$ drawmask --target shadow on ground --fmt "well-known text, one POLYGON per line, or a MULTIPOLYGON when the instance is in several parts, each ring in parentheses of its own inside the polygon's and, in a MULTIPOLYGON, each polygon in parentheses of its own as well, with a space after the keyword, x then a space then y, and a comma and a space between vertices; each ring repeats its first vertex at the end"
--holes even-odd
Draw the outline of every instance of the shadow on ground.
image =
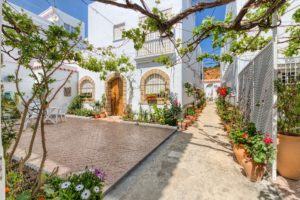
POLYGON ((166 141, 147 158, 133 171, 113 188, 104 198, 106 200, 114 200, 118 199, 127 200, 139 199, 148 200, 156 200, 160 198, 163 194, 163 190, 167 187, 172 176, 174 172, 184 153, 187 146, 191 142, 192 134, 185 133, 181 132, 177 132, 166 141), (130 190, 130 193, 126 192, 130 190))

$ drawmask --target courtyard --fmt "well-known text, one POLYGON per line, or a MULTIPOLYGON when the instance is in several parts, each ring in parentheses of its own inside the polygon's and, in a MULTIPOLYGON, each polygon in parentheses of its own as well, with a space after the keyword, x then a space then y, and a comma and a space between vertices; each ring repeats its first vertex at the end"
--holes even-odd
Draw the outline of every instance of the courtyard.
MULTIPOLYGON (((136 165, 174 132, 174 129, 159 128, 114 122, 110 122, 90 119, 74 118, 67 118, 67 121, 53 125, 46 125, 48 157, 46 162, 45 171, 50 172, 59 165, 58 175, 65 175, 71 172, 78 172, 83 170, 87 167, 93 167, 101 169, 106 173, 105 190, 117 181, 136 165)), ((34 167, 38 166, 41 158, 42 148, 40 134, 37 137, 34 146, 33 154, 28 162, 34 167)), ((26 151, 31 135, 30 131, 26 131, 22 137, 17 155, 18 157, 22 157, 26 151)))

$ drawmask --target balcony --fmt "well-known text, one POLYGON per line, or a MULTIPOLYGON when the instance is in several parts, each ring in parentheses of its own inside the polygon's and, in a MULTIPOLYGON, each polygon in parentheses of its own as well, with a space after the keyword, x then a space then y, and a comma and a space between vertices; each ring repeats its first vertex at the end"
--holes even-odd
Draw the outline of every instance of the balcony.
POLYGON ((145 42, 143 48, 137 51, 136 58, 136 60, 142 60, 156 57, 162 55, 172 54, 176 52, 175 51, 174 44, 167 38, 163 38, 165 39, 157 39, 149 40, 145 42))

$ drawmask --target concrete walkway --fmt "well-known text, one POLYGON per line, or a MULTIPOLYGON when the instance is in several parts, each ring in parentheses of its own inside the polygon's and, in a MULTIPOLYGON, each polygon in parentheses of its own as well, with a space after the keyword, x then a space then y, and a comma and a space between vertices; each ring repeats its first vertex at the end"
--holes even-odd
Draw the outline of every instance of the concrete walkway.
POLYGON ((228 141, 227 134, 220 123, 220 120, 216 113, 215 105, 209 103, 195 124, 183 133, 178 132, 162 145, 135 170, 131 173, 111 191, 105 196, 104 200, 155 200, 159 199, 166 200, 193 200, 212 199, 216 200, 221 199, 244 199, 280 199, 277 194, 276 190, 266 181, 259 183, 253 183, 247 180, 238 164, 234 161, 231 147, 228 141))

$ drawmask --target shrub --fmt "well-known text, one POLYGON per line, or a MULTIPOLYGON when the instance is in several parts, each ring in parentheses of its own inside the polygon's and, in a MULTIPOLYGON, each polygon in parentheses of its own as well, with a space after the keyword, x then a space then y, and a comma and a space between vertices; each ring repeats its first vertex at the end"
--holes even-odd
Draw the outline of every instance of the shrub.
POLYGON ((275 87, 277 92, 278 100, 277 104, 278 114, 278 131, 283 134, 290 135, 299 135, 300 133, 300 82, 295 81, 291 83, 287 84, 282 83, 281 81, 277 81, 276 83, 275 81, 275 87))
POLYGON ((75 97, 74 98, 68 108, 68 113, 71 114, 75 114, 73 113, 76 109, 77 110, 82 108, 82 101, 80 96, 79 95, 75 97))
POLYGON ((87 117, 92 116, 94 115, 94 111, 93 110, 85 109, 87 108, 83 108, 79 109, 76 109, 71 111, 70 114, 73 114, 79 116, 83 116, 87 117))

